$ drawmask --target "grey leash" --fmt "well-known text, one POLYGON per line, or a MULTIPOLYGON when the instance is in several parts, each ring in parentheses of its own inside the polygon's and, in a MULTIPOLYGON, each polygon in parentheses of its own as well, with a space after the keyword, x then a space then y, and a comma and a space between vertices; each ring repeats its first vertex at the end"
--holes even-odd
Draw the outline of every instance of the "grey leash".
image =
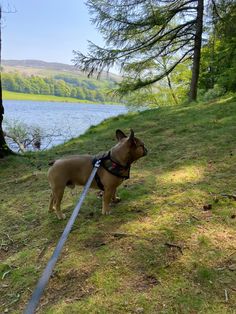
POLYGON ((36 287, 28 304, 24 313, 26 314, 30 314, 34 313, 38 305, 39 301, 46 286, 52 273, 52 271, 55 265, 69 234, 73 225, 78 214, 85 197, 91 184, 100 165, 101 160, 97 160, 95 164, 90 176, 82 192, 80 199, 73 212, 69 220, 53 253, 39 281, 38 282, 36 287))

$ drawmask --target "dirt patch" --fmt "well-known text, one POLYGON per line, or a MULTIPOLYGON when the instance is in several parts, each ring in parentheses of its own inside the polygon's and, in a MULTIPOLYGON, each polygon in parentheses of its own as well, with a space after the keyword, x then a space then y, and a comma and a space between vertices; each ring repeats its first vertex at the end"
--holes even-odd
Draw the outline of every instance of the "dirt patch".
POLYGON ((94 288, 88 281, 88 280, 92 273, 93 273, 94 269, 83 269, 79 271, 75 269, 71 269, 64 274, 57 272, 54 273, 52 278, 51 278, 49 286, 44 295, 41 301, 39 309, 41 310, 40 312, 46 308, 49 303, 51 306, 63 300, 64 302, 69 303, 85 298, 94 293, 94 288))
POLYGON ((3 261, 7 259, 7 258, 15 253, 17 253, 25 244, 19 241, 17 241, 13 240, 11 236, 10 237, 7 233, 3 233, 1 236, 0 241, 1 239, 0 248, 0 260, 3 261))
POLYGON ((134 291, 140 291, 138 292, 145 291, 151 289, 160 283, 156 277, 151 275, 143 274, 142 274, 133 281, 131 285, 132 289, 136 290, 134 291))
POLYGON ((217 269, 219 270, 223 270, 227 269, 231 271, 236 271, 236 252, 231 253, 227 258, 226 258, 217 265, 217 269))
POLYGON ((95 238, 88 239, 84 241, 84 247, 87 248, 94 249, 98 248, 102 246, 105 246, 108 242, 108 240, 102 237, 96 238, 98 237, 93 237, 95 238))

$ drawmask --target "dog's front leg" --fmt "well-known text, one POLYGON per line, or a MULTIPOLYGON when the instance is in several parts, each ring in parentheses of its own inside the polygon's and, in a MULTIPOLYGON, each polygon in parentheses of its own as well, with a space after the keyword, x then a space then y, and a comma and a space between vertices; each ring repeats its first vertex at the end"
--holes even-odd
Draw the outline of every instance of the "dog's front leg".
POLYGON ((103 195, 103 199, 102 214, 106 215, 110 214, 111 210, 110 209, 110 205, 109 205, 111 201, 112 197, 114 194, 114 189, 109 188, 105 188, 103 195))

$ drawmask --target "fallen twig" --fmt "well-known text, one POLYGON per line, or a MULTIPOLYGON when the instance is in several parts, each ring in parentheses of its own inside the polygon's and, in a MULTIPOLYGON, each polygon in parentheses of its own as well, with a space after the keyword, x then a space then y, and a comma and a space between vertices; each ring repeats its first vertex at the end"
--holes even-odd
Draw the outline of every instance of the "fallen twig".
POLYGON ((48 247, 49 246, 44 246, 40 252, 37 259, 37 262, 43 257, 48 247))
POLYGON ((234 251, 227 256, 228 258, 236 254, 236 250, 234 251))
POLYGON ((199 221, 201 220, 197 217, 193 215, 190 215, 191 218, 196 220, 199 221))
POLYGON ((224 289, 225 297, 225 302, 228 302, 228 294, 227 289, 224 289))
POLYGON ((226 197, 232 199, 236 201, 236 195, 234 194, 221 194, 221 196, 226 197))
POLYGON ((124 233, 115 232, 113 233, 108 233, 114 237, 119 239, 127 237, 132 237, 138 239, 147 241, 152 242, 152 239, 150 239, 143 237, 137 236, 139 235, 124 233))
POLYGON ((181 252, 179 253, 183 254, 182 247, 176 244, 170 243, 171 242, 166 242, 163 244, 169 247, 173 247, 176 248, 181 252))
POLYGON ((5 243, 3 239, 2 238, 0 246, 0 250, 2 250, 6 252, 8 251, 9 247, 8 248, 8 243, 5 243))
POLYGON ((9 306, 19 301, 21 295, 22 294, 18 293, 14 296, 16 297, 7 305, 9 306))
POLYGON ((222 271, 228 268, 224 266, 223 267, 219 267, 215 269, 218 271, 222 271))
POLYGON ((191 199, 191 198, 188 197, 187 199, 196 207, 199 207, 199 204, 191 199))
POLYGON ((114 232, 116 233, 111 233, 112 236, 117 238, 132 237, 136 237, 136 236, 132 234, 122 233, 114 232))
POLYGON ((41 250, 37 258, 37 262, 40 261, 40 260, 44 255, 49 246, 52 242, 50 239, 47 243, 46 241, 46 243, 41 250))
POLYGON ((2 233, 7 236, 7 237, 11 243, 15 243, 14 242, 12 239, 11 237, 10 239, 10 237, 6 232, 2 233))
POLYGON ((3 281, 4 279, 11 271, 11 269, 3 273, 2 278, 3 281))

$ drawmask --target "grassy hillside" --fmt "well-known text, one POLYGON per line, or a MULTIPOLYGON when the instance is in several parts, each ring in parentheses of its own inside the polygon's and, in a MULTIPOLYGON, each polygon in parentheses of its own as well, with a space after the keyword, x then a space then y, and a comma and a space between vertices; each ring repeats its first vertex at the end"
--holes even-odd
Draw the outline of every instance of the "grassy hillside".
MULTIPOLYGON (((49 191, 46 175, 48 161, 63 155, 88 152, 93 153, 109 149, 115 142, 114 132, 118 127, 127 131, 132 127, 145 142, 149 150, 148 156, 140 160, 133 166, 130 179, 118 189, 122 202, 114 206, 111 216, 102 216, 100 210, 102 204, 95 191, 90 191, 41 301, 39 313, 55 314, 68 313, 149 313, 235 313, 236 295, 236 201, 222 195, 236 193, 236 97, 213 102, 183 107, 171 107, 130 114, 107 120, 98 126, 92 128, 84 135, 52 150, 36 154, 32 153, 25 157, 11 157, 5 160, 0 160, 1 254, 1 299, 0 312, 21 313, 27 302, 67 222, 58 221, 55 216, 47 211, 49 191)), ((63 203, 64 212, 69 216, 78 199, 81 188, 77 188, 76 194, 72 195, 70 191, 66 191, 63 203)))
POLYGON ((51 95, 41 95, 33 94, 19 93, 7 91, 3 90, 3 99, 6 100, 22 100, 41 101, 47 101, 52 102, 50 101, 60 102, 64 102, 83 103, 96 103, 91 101, 85 100, 81 100, 76 98, 68 97, 62 97, 51 95))

